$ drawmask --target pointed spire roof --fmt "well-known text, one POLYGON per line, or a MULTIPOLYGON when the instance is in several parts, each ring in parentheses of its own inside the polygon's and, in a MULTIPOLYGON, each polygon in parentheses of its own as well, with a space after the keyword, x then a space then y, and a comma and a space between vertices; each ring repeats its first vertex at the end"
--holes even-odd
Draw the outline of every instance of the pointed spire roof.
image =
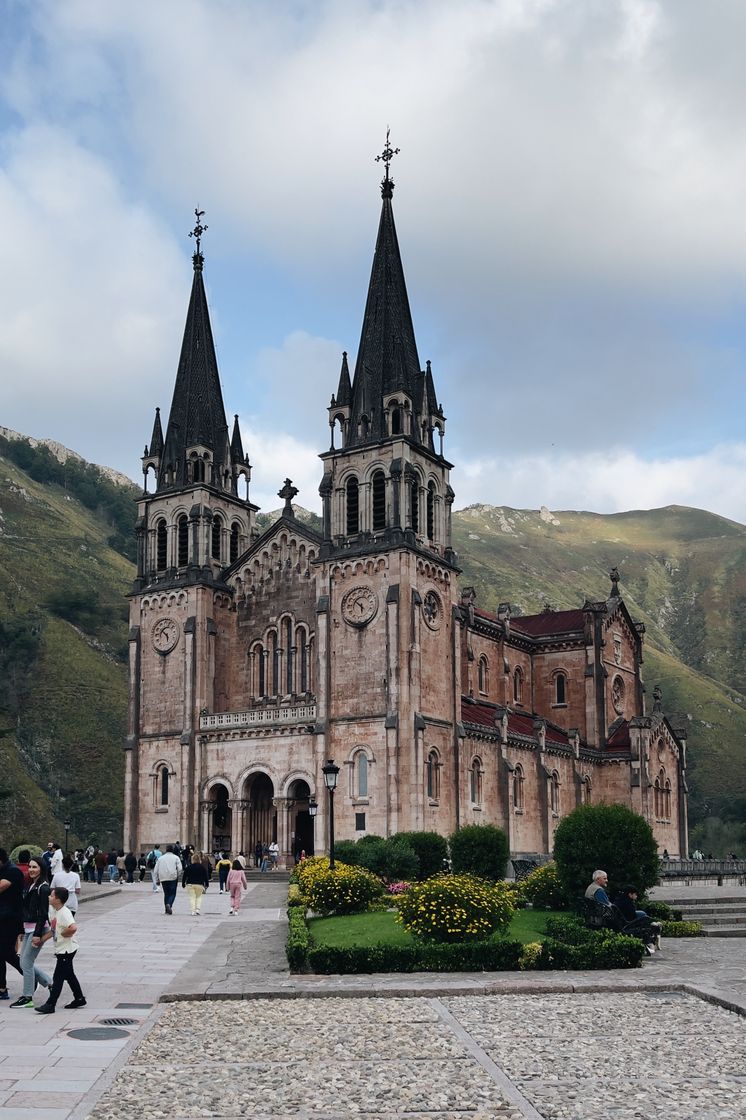
POLYGON ((202 445, 213 453, 214 477, 219 477, 229 458, 228 430, 203 278, 204 258, 200 250, 200 238, 205 229, 200 221, 203 212, 197 211, 197 225, 193 232, 197 242, 197 250, 193 256, 193 280, 176 380, 159 473, 159 486, 182 487, 188 480, 186 465, 188 448, 202 445), (172 480, 166 481, 170 471, 174 472, 172 480))
POLYGON ((153 457, 158 457, 162 454, 164 443, 163 435, 160 417, 160 408, 156 407, 154 423, 149 447, 147 454, 153 457))
POLYGON ((352 390, 348 362, 348 356, 346 351, 343 352, 342 363, 338 387, 334 400, 334 404, 338 406, 346 407, 350 405, 352 396, 352 390))
POLYGON ((390 159, 396 153, 390 147, 387 137, 387 144, 382 157, 386 163, 386 173, 381 185, 382 207, 353 383, 349 445, 376 441, 386 436, 383 405, 384 397, 393 392, 406 392, 417 408, 421 399, 421 370, 394 219, 392 203, 394 183, 389 174, 390 159), (367 436, 357 433, 363 416, 367 417, 367 436))
POLYGON ((234 423, 231 441, 231 460, 235 463, 239 463, 244 461, 244 454, 238 418, 238 414, 234 414, 234 423))

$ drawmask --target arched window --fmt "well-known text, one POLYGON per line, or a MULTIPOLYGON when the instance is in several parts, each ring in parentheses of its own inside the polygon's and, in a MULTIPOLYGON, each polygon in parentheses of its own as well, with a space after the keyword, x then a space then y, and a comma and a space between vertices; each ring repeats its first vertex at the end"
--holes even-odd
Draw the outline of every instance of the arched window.
POLYGON ((427 531, 428 541, 435 541, 435 483, 431 481, 428 486, 427 495, 427 531))
POLYGON ((560 705, 565 705, 567 702, 567 678, 564 672, 558 672, 555 677, 555 704, 560 705))
POLYGON ((269 636, 269 655, 271 666, 271 675, 270 694, 274 696, 278 695, 280 690, 279 673, 279 660, 280 656, 277 631, 272 631, 269 636))
POLYGON ((550 807, 553 814, 559 815, 560 807, 560 784, 558 772, 556 770, 552 772, 550 783, 550 807))
POLYGON ((194 452, 191 458, 192 472, 192 482, 203 482, 205 478, 205 465, 203 460, 194 452))
POLYGON ((223 524, 222 519, 219 515, 215 515, 212 522, 211 539, 211 555, 213 559, 220 561, 221 557, 222 533, 223 524))
POLYGON ((435 750, 431 750, 428 756, 426 767, 426 784, 427 796, 432 800, 438 800, 440 791, 440 779, 438 754, 435 750))
POLYGON ((372 526, 374 532, 381 531, 386 528, 386 507, 385 484, 385 476, 383 471, 379 470, 374 473, 372 481, 372 526))
POLYGON ((296 658, 298 670, 298 692, 305 693, 309 691, 308 663, 308 642, 307 633, 304 627, 298 627, 296 630, 296 658))
POLYGON ((348 479, 346 486, 346 533, 350 535, 359 533, 359 488, 357 478, 353 476, 348 479))
POLYGON ((398 405, 393 408, 391 415, 391 435, 402 434, 402 416, 400 407, 398 405))
POLYGON ((475 758, 472 763, 470 774, 470 795, 472 804, 481 806, 482 802, 482 764, 481 759, 475 758))
POLYGON ((670 780, 667 779, 665 783, 664 796, 665 801, 664 805, 665 811, 665 820, 671 820, 671 801, 672 797, 671 790, 672 789, 670 780))
POLYGON ((158 571, 163 571, 167 568, 168 554, 168 537, 166 521, 164 519, 160 519, 157 524, 156 529, 156 566, 158 571))
POLYGON ((589 777, 585 777, 581 784, 581 802, 583 805, 587 805, 591 804, 591 782, 589 777))
POLYGON ((522 812, 524 807, 524 775, 522 767, 519 763, 515 768, 513 774, 513 800, 514 810, 518 812, 522 812))
POLYGON ((235 562, 238 558, 239 552, 240 530, 240 524, 234 521, 231 525, 230 534, 230 563, 235 562))
POLYGON ((354 772, 355 770, 355 795, 359 798, 366 798, 368 795, 368 770, 369 762, 367 756, 364 751, 359 751, 355 757, 354 772))
POLYGON ((159 802, 161 806, 167 806, 169 803, 169 772, 168 767, 164 765, 160 768, 158 785, 159 789, 159 802))
POLYGON ((286 679, 285 686, 286 695, 294 692, 293 682, 294 668, 294 656, 292 628, 292 620, 288 618, 283 621, 283 637, 286 657, 285 674, 286 679))
POLYGON ((485 655, 482 655, 479 660, 478 669, 478 684, 479 692, 486 694, 489 690, 489 668, 487 659, 485 655))
POLYGON ((267 695, 266 684, 266 652, 263 645, 260 644, 255 647, 255 653, 257 672, 257 694, 260 699, 267 695))
POLYGON ((419 533, 419 482, 417 478, 413 478, 410 483, 411 517, 411 526, 415 533, 419 533))
POLYGON ((513 696, 514 702, 518 704, 522 703, 523 695, 523 674, 520 667, 516 667, 513 677, 513 696))
POLYGON ((183 514, 179 516, 177 523, 177 551, 178 555, 177 560, 179 567, 186 567, 189 560, 189 527, 187 515, 183 514))

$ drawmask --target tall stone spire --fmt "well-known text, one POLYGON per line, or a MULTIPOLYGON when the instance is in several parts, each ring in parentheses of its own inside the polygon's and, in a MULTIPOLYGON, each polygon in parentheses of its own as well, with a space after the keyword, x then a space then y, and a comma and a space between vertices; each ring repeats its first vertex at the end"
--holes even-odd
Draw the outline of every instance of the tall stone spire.
MULTIPOLYGON (((406 394, 415 416, 429 396, 424 385, 425 375, 421 369, 394 220, 392 203, 394 182, 390 175, 390 162, 399 151, 391 147, 387 130, 386 146, 377 160, 385 162, 385 174, 381 184, 382 208, 353 382, 347 447, 376 442, 388 436, 385 414, 385 401, 393 394, 406 394)), ((422 423, 415 421, 410 434, 417 442, 422 442, 422 423)))
POLYGON ((196 250, 193 256, 193 280, 176 380, 158 476, 158 489, 179 489, 193 481, 188 465, 189 456, 196 451, 203 459, 205 451, 209 453, 211 466, 201 478, 206 482, 220 479, 226 469, 230 469, 230 449, 227 424, 203 278, 204 257, 201 251, 201 238, 207 228, 200 223, 205 212, 195 209, 196 225, 190 235, 195 238, 196 250))

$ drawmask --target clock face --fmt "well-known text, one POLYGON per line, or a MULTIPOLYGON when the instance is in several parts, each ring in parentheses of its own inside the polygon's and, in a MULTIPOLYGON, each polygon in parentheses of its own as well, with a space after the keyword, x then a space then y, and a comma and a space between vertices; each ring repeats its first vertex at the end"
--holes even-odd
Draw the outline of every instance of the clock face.
POLYGON ((152 641, 154 649, 161 654, 168 654, 176 645, 178 641, 180 632, 179 625, 175 620, 168 618, 162 618, 155 623, 152 634, 152 641))
POLYGON ((378 595, 369 587, 355 587, 346 593, 342 601, 342 614, 344 619, 348 624, 358 627, 362 627, 368 624, 376 615, 378 608, 378 595))
POLYGON ((442 618, 442 608, 440 600, 438 596, 434 591, 430 590, 426 594, 423 600, 422 607, 422 611, 424 619, 429 628, 433 630, 439 629, 442 618))

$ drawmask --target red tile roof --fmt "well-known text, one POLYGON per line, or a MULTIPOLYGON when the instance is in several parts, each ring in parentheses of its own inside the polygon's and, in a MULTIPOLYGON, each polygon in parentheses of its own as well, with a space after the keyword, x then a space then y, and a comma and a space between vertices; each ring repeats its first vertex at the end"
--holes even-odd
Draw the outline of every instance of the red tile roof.
MULTIPOLYGON (((465 723, 482 726, 491 730, 496 731, 496 718, 497 710, 494 706, 487 704, 473 703, 468 698, 462 697, 461 719, 465 723)), ((527 713, 510 712, 508 719, 508 733, 533 738, 535 734, 533 725, 535 717, 527 713)), ((547 742, 551 742, 568 746, 568 735, 563 730, 548 725, 546 733, 547 742)))
POLYGON ((540 614, 514 617, 510 619, 510 628, 531 636, 548 636, 583 630, 584 626, 584 612, 580 609, 574 610, 545 612, 540 614))
POLYGON ((607 749, 629 749, 630 744, 629 724, 625 719, 607 740, 607 749))

